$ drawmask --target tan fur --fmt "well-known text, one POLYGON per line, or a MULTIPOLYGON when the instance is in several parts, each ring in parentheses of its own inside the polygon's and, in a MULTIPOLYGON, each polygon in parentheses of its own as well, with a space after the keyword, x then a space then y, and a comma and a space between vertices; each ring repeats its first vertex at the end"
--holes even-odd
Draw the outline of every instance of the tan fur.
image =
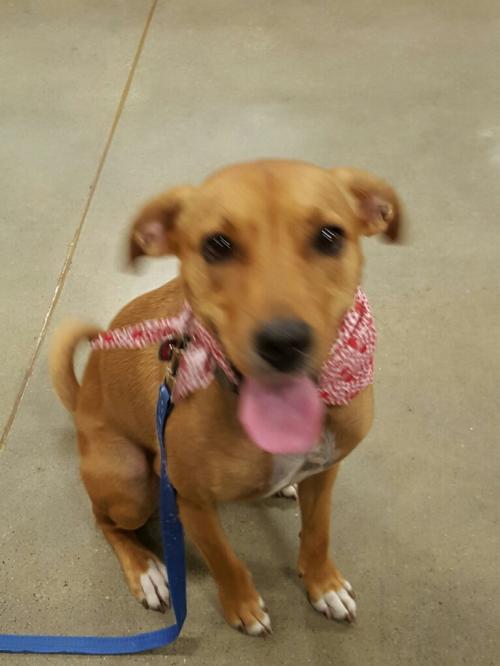
POLYGON ((73 359, 76 348, 80 342, 90 340, 99 333, 99 328, 76 321, 67 321, 56 330, 52 339, 49 357, 49 370, 53 386, 58 396, 68 411, 74 412, 76 405, 79 388, 78 382, 74 372, 73 359))
MULTIPOLYGON (((400 207, 394 191, 383 181, 362 171, 329 171, 301 162, 269 161, 232 166, 215 174, 198 187, 176 188, 147 204, 134 221, 130 236, 130 261, 136 261, 141 254, 158 255, 175 251, 181 262, 181 277, 129 303, 112 322, 113 328, 148 319, 175 315, 187 297, 198 318, 219 338, 231 360, 245 376, 264 377, 269 373, 252 348, 256 328, 273 316, 300 317, 310 325, 316 338, 309 360, 310 372, 318 372, 336 335, 339 323, 351 303, 363 269, 360 236, 380 232, 395 241, 400 225, 400 207), (217 232, 230 235, 239 250, 235 259, 222 265, 207 265, 199 251, 204 236, 217 232), (310 243, 315 231, 325 224, 341 224, 347 237, 343 252, 336 259, 317 255, 310 243)), ((154 416, 157 388, 165 370, 154 347, 138 351, 118 350, 92 353, 79 390, 70 360, 78 340, 92 334, 92 329, 73 327, 55 337, 51 355, 51 371, 56 391, 67 408, 74 412, 81 458, 81 474, 100 526, 117 554, 133 594, 144 602, 139 581, 153 555, 139 542, 134 532, 149 519, 156 507, 159 465, 154 416)), ((259 497, 269 490, 273 458, 248 440, 237 418, 237 397, 216 380, 209 387, 190 396, 176 407, 167 426, 169 467, 185 529, 204 556, 216 582, 224 614, 229 623, 247 628, 265 616, 247 568, 235 555, 218 521, 217 502, 259 497)), ((303 525, 299 561, 308 594, 313 601, 329 589, 338 589, 343 580, 329 556, 330 497, 338 465, 301 483, 299 493, 303 525)), ((370 386, 347 406, 331 408, 327 416, 342 458, 368 433, 373 417, 373 392, 370 386)))

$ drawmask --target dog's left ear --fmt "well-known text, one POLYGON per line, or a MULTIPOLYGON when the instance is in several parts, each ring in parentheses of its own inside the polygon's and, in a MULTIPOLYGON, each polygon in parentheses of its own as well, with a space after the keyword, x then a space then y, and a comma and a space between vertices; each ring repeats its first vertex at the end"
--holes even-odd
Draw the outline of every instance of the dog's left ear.
POLYGON ((337 183, 346 194, 362 225, 362 234, 369 236, 376 234, 383 234, 385 238, 391 242, 396 242, 402 238, 402 211, 400 202, 394 189, 386 182, 373 174, 360 170, 348 168, 336 168, 331 171, 337 183))

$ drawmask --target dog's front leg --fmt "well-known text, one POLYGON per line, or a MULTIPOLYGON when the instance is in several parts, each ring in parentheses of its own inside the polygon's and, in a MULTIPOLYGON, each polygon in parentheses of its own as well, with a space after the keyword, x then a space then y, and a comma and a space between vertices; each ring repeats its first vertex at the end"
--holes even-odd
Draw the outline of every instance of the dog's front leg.
POLYGON ((302 525, 299 560, 299 572, 303 576, 307 593, 313 607, 330 619, 353 621, 356 615, 356 605, 353 598, 351 585, 344 579, 329 556, 331 504, 331 496, 334 483, 340 464, 336 464, 332 468, 306 479, 300 483, 298 488, 302 525))
POLYGON ((262 599, 257 592, 248 569, 237 557, 223 532, 215 504, 199 505, 179 497, 179 505, 182 522, 190 538, 201 552, 217 584, 219 596, 225 618, 230 625, 250 635, 264 635, 271 632, 271 624, 262 599))

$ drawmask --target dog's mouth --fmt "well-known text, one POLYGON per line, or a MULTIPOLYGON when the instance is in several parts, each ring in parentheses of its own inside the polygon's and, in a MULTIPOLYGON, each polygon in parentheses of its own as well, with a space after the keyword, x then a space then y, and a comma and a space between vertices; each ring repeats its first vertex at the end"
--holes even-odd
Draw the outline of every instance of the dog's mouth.
POLYGON ((257 446, 272 454, 301 454, 310 451, 319 439, 323 428, 325 407, 319 395, 316 384, 307 375, 283 375, 280 381, 266 382, 248 377, 243 379, 240 385, 238 412, 239 419, 247 434, 257 446))
POLYGON ((226 359, 229 363, 237 384, 232 386, 238 390, 238 416, 241 424, 249 438, 260 448, 272 454, 302 454, 308 452, 317 444, 324 426, 325 408, 318 391, 317 383, 309 372, 309 349, 304 347, 296 349, 281 345, 271 344, 268 340, 265 349, 253 351, 253 370, 250 374, 243 373, 237 368, 226 351, 226 359))
MULTIPOLYGON (((316 381, 306 374, 296 375, 275 374, 264 378, 245 377, 232 365, 232 371, 238 383, 230 387, 239 394, 238 417, 249 438, 260 448, 272 454, 302 454, 310 451, 319 440, 324 425, 325 407, 319 395, 316 381)), ((222 381, 228 381, 221 371, 219 375, 222 381)))

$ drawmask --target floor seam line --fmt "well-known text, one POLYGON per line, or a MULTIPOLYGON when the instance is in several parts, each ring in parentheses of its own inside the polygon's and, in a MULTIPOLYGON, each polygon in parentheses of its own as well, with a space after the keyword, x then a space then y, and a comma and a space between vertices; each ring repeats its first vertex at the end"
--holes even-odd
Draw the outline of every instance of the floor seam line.
POLYGON ((4 448, 18 412, 31 377, 44 339, 53 314, 61 294, 74 257, 75 252, 89 211, 120 119, 122 114, 137 67, 149 30, 158 1, 152 0, 143 30, 117 107, 114 114, 112 124, 107 136, 85 204, 83 211, 68 249, 52 295, 51 301, 45 316, 26 370, 0 438, 0 450, 4 448))

